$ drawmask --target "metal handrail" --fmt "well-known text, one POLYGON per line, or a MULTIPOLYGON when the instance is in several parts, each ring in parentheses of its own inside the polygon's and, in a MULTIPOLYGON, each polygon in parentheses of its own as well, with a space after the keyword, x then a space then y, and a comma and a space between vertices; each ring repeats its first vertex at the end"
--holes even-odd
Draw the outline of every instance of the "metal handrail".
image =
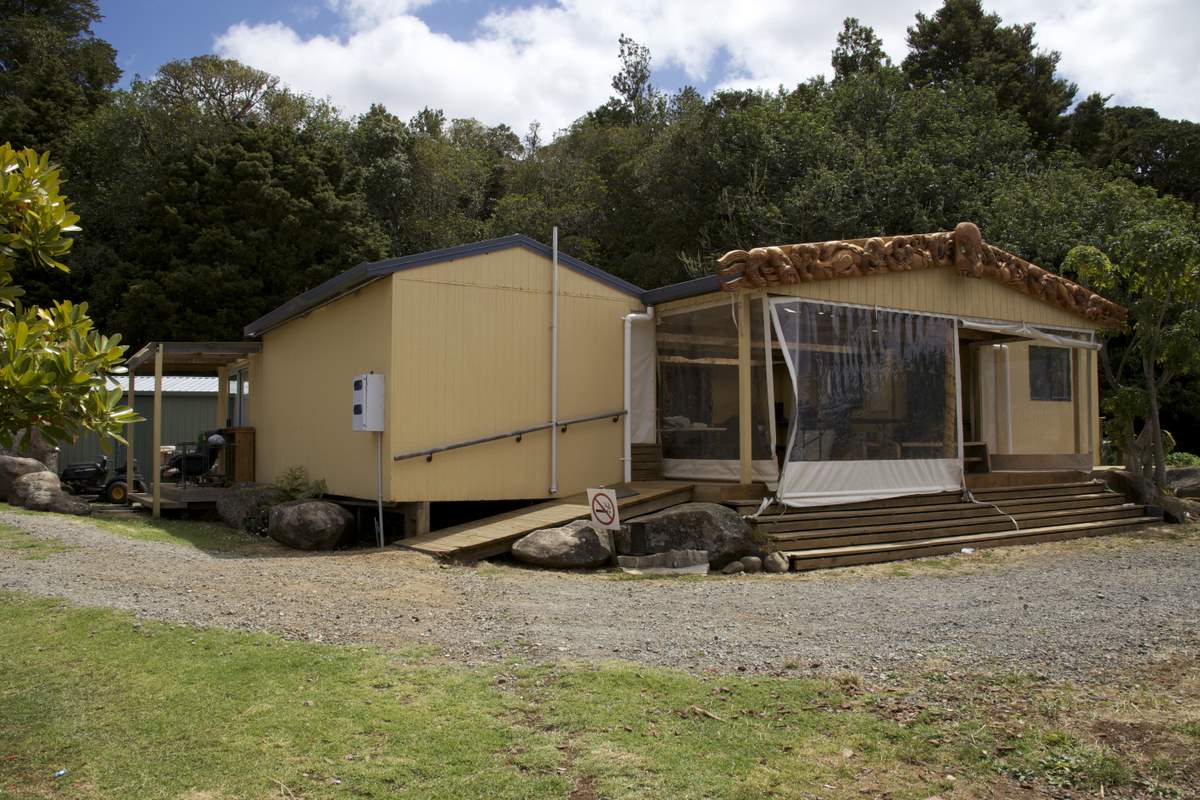
MULTIPOLYGON (((456 442, 432 448, 402 453, 394 456, 393 460, 398 462, 424 456, 427 462, 431 461, 434 454, 514 437, 519 443, 525 434, 549 429, 556 426, 555 422, 547 422, 536 425, 517 429, 503 433, 456 442)), ((611 418, 615 422, 628 413, 625 409, 562 420, 556 422, 564 434, 571 425, 607 418, 611 418)))

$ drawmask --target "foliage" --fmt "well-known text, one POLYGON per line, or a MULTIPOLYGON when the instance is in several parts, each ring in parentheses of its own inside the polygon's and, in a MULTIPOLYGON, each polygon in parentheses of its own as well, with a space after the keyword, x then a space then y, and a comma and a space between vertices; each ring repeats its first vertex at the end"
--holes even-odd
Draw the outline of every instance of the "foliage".
POLYGON ((857 18, 847 17, 844 21, 842 30, 837 37, 837 45, 832 54, 831 64, 834 70, 835 80, 844 78, 862 72, 874 72, 891 65, 891 61, 884 51, 882 42, 871 27, 862 24, 857 18))
POLYGON ((80 281, 101 311, 100 322, 120 329, 136 343, 156 339, 228 340, 241 338, 242 327, 297 293, 312 287, 357 262, 381 259, 389 247, 362 191, 362 174, 348 146, 349 128, 326 104, 283 91, 272 77, 228 60, 205 57, 165 65, 157 79, 138 82, 119 102, 81 124, 72 136, 67 158, 82 189, 77 200, 90 221, 91 237, 79 243, 80 281))
POLYGON ((73 124, 107 102, 111 88, 120 76, 113 47, 92 34, 91 26, 102 19, 95 0, 0 0, 0 109, 0 142, 9 141, 17 146, 41 150, 57 146, 73 124))
POLYGON ((1168 467, 1200 467, 1200 455, 1195 454, 1183 451, 1173 451, 1166 455, 1165 462, 1168 467))
POLYGON ((70 248, 78 219, 60 190, 59 170, 49 162, 49 153, 39 155, 29 148, 18 152, 7 144, 0 145, 0 447, 10 447, 21 432, 36 429, 53 445, 88 430, 120 439, 121 426, 138 418, 131 408, 119 406, 122 390, 107 387, 107 376, 124 371, 120 336, 108 337, 98 332, 87 314, 87 305, 55 300, 49 307, 25 306, 19 299, 23 291, 12 282, 12 272, 20 259, 37 268, 68 270, 61 260, 70 248))
POLYGON ((1037 51, 1035 44, 1033 23, 1002 26, 1000 16, 985 11, 980 0, 947 0, 931 17, 918 12, 916 24, 908 29, 909 54, 902 63, 905 73, 915 86, 942 86, 961 79, 994 89, 1001 108, 1018 112, 1041 144, 1053 144, 1066 129, 1063 113, 1069 108, 1077 90, 1074 84, 1055 75, 1060 55, 1056 52, 1037 51))
POLYGON ((1115 180, 1102 191, 1102 206, 1110 216, 1101 246, 1079 245, 1070 251, 1064 265, 1091 287, 1128 308, 1132 329, 1119 354, 1104 350, 1101 361, 1111 392, 1104 402, 1113 417, 1113 433, 1125 455, 1128 467, 1147 471, 1148 461, 1153 465, 1153 479, 1161 489, 1165 484, 1165 446, 1160 414, 1160 393, 1171 377, 1200 373, 1200 221, 1190 204, 1115 180), (1140 434, 1135 430, 1139 420, 1145 420, 1145 428, 1140 434))
POLYGON ((295 500, 319 498, 327 492, 327 483, 322 479, 310 480, 305 467, 296 465, 288 468, 276 478, 274 485, 290 500, 295 500))

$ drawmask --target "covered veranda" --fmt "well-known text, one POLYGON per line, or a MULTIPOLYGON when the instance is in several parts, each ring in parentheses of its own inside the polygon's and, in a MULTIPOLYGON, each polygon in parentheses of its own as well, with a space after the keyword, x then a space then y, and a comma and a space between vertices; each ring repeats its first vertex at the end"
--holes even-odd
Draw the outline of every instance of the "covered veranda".
MULTIPOLYGON (((155 463, 146 466, 145 480, 149 481, 150 491, 144 494, 130 494, 131 501, 149 507, 155 517, 160 516, 165 504, 175 508, 187 508, 188 497, 165 498, 160 466, 162 446, 163 377, 168 375, 217 376, 218 388, 214 418, 214 429, 239 429, 248 418, 247 399, 249 390, 247 376, 250 356, 261 352, 262 344, 257 342, 149 342, 128 359, 127 364, 130 376, 128 402, 132 406, 135 394, 135 375, 152 372, 154 379, 153 418, 150 423, 155 463), (234 384, 233 404, 231 408, 230 382, 234 384)), ((133 443, 138 423, 126 425, 126 467, 128 476, 134 474, 133 443)), ((198 500, 199 494, 192 492, 198 500)))
POLYGON ((1093 382, 1098 344, 1092 330, 1037 327, 1028 324, 802 298, 761 291, 723 295, 659 313, 650 357, 657 365, 657 410, 664 478, 764 486, 782 502, 794 506, 857 502, 913 494, 945 492, 989 484, 980 473, 1028 471, 1090 472, 1095 453, 1093 382), (1009 346, 1051 348, 1061 369, 1054 377, 1053 425, 1063 428, 1044 450, 1032 452, 1013 446, 1035 436, 1034 426, 1047 424, 1031 415, 1029 397, 1013 399, 1032 380, 1024 363, 1013 364, 1009 346))

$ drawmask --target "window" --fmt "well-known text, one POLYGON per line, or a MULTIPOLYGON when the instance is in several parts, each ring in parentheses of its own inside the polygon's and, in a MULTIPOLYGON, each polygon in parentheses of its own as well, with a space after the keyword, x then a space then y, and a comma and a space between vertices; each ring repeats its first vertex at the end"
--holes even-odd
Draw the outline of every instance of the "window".
POLYGON ((1030 400, 1051 401, 1068 401, 1072 400, 1071 389, 1071 352, 1068 348, 1033 346, 1029 347, 1030 400))

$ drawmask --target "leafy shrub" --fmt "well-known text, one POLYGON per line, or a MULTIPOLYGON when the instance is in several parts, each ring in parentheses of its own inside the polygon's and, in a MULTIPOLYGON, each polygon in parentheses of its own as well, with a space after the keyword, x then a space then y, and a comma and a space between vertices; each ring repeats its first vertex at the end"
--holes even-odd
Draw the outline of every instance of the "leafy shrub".
POLYGON ((1165 461, 1167 466, 1186 467, 1200 466, 1200 456, 1191 453, 1180 451, 1176 451, 1167 455, 1165 461))
POLYGON ((310 480, 305 467, 301 466, 292 466, 285 470, 275 481, 275 487, 286 495, 288 500, 295 500, 319 498, 327 492, 326 482, 322 479, 310 480))

